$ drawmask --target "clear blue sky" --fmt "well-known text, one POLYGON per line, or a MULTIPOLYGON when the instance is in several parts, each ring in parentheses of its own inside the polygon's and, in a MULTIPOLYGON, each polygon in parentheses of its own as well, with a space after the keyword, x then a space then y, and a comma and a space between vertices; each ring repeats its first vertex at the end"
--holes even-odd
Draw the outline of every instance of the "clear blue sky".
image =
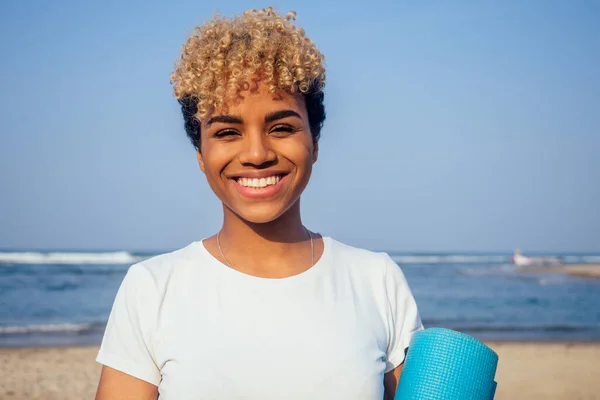
MULTIPOLYGON (((298 10, 298 22, 326 55, 328 68, 327 102, 328 118, 323 133, 320 158, 302 202, 305 223, 312 229, 348 243, 375 249, 406 251, 512 251, 516 246, 528 251, 600 251, 600 3, 594 1, 366 2, 352 4, 321 1, 279 2, 272 3, 279 11, 298 10)), ((189 31, 217 11, 227 15, 269 5, 261 2, 149 1, 7 1, 0 8, 0 248, 33 249, 172 249, 215 233, 221 222, 220 206, 196 165, 169 82, 169 74, 189 31)))

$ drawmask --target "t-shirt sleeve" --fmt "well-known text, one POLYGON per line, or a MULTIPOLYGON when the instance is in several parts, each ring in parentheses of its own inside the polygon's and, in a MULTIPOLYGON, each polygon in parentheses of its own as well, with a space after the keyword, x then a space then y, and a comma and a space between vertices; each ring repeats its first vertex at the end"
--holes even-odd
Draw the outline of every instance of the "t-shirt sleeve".
POLYGON ((153 337, 156 326, 158 310, 158 293, 155 282, 149 270, 141 264, 137 264, 130 267, 119 289, 113 304, 100 349, 96 359, 99 363, 155 385, 159 385, 161 378, 160 370, 156 363, 153 347, 153 337))
POLYGON ((386 254, 386 268, 385 283, 389 310, 388 321, 388 327, 389 337, 385 373, 393 370, 403 362, 405 357, 405 351, 408 347, 413 334, 417 331, 424 329, 420 318, 415 300, 410 289, 403 273, 399 266, 386 254))

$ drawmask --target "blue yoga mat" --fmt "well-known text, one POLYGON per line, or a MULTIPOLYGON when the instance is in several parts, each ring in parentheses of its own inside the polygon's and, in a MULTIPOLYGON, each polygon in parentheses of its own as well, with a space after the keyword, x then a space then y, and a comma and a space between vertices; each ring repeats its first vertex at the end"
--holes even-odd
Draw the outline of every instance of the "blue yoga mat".
POLYGON ((490 400, 494 397, 496 386, 494 379, 498 360, 497 354, 485 345, 472 337, 449 329, 437 328, 430 328, 414 334, 411 340, 396 394, 395 400, 490 400))

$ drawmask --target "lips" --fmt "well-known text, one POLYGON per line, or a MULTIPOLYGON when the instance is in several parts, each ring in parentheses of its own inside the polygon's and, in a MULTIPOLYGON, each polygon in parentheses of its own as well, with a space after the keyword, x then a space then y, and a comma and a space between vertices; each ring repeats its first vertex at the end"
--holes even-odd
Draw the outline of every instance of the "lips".
POLYGON ((238 193, 245 197, 252 198, 267 198, 273 196, 279 192, 288 178, 288 173, 262 173, 260 174, 249 174, 245 176, 237 176, 230 178, 234 186, 238 193))
POLYGON ((252 178, 240 177, 236 179, 237 183, 245 187, 256 188, 254 189, 262 188, 273 185, 277 184, 279 182, 283 175, 277 174, 278 175, 273 175, 265 177, 259 178, 252 178))

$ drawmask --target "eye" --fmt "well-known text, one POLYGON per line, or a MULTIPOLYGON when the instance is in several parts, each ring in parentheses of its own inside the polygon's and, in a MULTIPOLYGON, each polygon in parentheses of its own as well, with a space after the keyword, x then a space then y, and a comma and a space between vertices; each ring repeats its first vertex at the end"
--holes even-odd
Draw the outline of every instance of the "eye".
POLYGON ((213 136, 218 139, 229 138, 233 138, 240 135, 239 132, 236 131, 231 129, 227 129, 216 132, 213 136))
POLYGON ((299 130, 290 125, 284 124, 274 126, 269 133, 274 136, 283 137, 290 135, 298 131, 299 130))

